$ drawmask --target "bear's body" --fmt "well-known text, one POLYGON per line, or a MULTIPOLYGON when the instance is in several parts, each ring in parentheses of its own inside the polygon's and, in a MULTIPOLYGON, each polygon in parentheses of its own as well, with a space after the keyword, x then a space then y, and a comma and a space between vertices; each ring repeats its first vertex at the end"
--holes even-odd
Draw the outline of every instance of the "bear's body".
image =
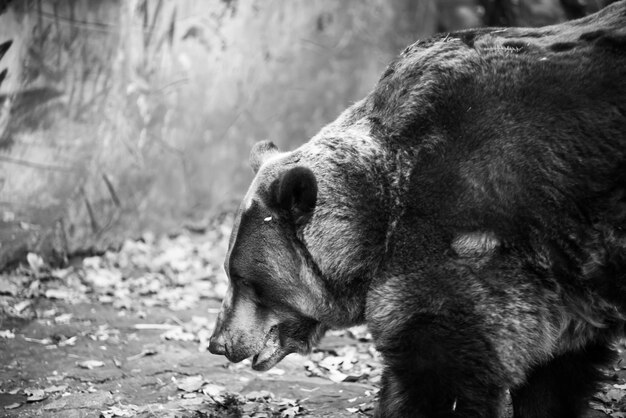
POLYGON ((610 344, 623 333, 626 315, 626 2, 619 2, 592 16, 559 25, 537 29, 482 29, 449 34, 410 46, 388 67, 372 94, 350 108, 306 144, 291 152, 280 153, 268 142, 253 149, 252 162, 257 175, 239 211, 225 268, 232 282, 212 340, 211 350, 235 361, 254 355, 253 368, 268 369, 290 352, 308 350, 327 329, 367 322, 386 363, 378 415, 388 417, 499 417, 507 389, 511 392, 515 417, 575 417, 580 413, 600 376, 597 368, 611 360, 610 344))

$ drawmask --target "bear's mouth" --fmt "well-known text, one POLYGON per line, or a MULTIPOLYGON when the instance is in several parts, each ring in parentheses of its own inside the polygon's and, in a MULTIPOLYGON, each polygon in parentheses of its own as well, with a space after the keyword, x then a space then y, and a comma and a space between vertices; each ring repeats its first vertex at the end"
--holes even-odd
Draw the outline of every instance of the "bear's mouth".
POLYGON ((265 371, 270 369, 284 358, 290 352, 282 346, 279 336, 278 326, 273 326, 266 336, 263 347, 260 352, 254 355, 252 361, 252 369, 259 371, 265 371))

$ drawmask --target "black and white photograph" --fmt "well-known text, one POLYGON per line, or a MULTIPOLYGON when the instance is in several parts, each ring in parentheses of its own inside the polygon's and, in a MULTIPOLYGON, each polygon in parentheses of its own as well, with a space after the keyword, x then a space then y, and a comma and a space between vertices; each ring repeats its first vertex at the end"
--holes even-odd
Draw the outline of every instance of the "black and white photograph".
POLYGON ((626 0, 0 0, 0 417, 21 418, 626 418, 626 0))

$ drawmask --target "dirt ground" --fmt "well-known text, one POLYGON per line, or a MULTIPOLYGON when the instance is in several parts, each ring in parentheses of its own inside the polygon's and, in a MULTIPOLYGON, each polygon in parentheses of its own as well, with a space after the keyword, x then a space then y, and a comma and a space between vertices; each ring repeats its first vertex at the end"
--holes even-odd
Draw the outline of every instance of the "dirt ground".
MULTIPOLYGON (((75 260, 70 267, 55 269, 48 266, 35 254, 29 254, 28 265, 0 276, 0 416, 15 417, 301 417, 348 417, 371 416, 380 379, 380 357, 373 347, 370 336, 364 327, 329 333, 310 356, 290 355, 269 372, 262 373, 251 370, 249 361, 231 365, 224 357, 211 355, 206 348, 225 288, 225 279, 221 270, 229 224, 227 220, 200 235, 188 233, 173 237, 155 238, 147 235, 142 240, 126 242, 119 251, 75 260)), ((626 355, 611 370, 607 370, 608 381, 594 398, 587 417, 626 418, 626 355)))
MULTIPOLYGON (((198 342, 167 340, 161 337, 165 329, 153 329, 160 324, 191 321, 194 315, 215 320, 218 303, 214 301, 201 302, 195 308, 174 314, 166 308, 154 308, 142 319, 106 305, 86 303, 75 304, 55 303, 44 300, 34 309, 55 311, 55 318, 62 316, 70 320, 57 321, 53 318, 24 321, 3 321, 1 329, 13 328, 16 338, 0 340, 2 360, 1 372, 0 415, 20 417, 43 416, 73 417, 94 416, 198 417, 209 416, 272 416, 272 412, 287 416, 343 417, 355 416, 345 408, 356 408, 373 400, 374 385, 365 383, 337 383, 318 377, 307 377, 304 366, 305 358, 292 355, 270 373, 256 373, 246 364, 231 365, 223 358, 198 349, 198 342), (73 343, 61 345, 67 336, 77 336, 73 343), (141 328, 148 318, 153 327, 141 328), (46 344, 48 338, 58 342, 46 344)), ((324 350, 351 342, 336 337, 325 342, 324 350)))

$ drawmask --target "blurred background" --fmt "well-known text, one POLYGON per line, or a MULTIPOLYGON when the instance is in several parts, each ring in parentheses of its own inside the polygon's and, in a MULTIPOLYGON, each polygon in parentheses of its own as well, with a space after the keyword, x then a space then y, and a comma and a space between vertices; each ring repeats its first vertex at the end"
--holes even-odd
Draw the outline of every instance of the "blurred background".
POLYGON ((284 149, 294 149, 371 89, 387 63, 408 44, 435 33, 479 26, 540 26, 583 16, 611 3, 603 0, 334 0, 17 0, 0 2, 0 269, 34 252, 61 264, 69 254, 85 254, 119 246, 125 238, 141 236, 143 232, 166 233, 186 229, 202 231, 212 218, 233 209, 253 176, 246 160, 253 142, 270 138, 284 149))

